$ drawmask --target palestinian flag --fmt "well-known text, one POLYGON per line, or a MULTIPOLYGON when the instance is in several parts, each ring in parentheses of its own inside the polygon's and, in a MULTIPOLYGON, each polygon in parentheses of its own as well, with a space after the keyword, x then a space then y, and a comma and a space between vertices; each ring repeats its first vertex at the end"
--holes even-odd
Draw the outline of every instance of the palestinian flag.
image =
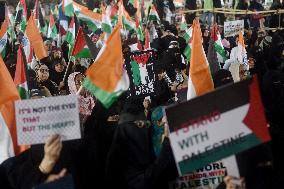
POLYGON ((103 31, 109 34, 112 32, 112 26, 110 16, 111 6, 107 6, 106 9, 102 8, 103 13, 102 14, 102 31, 103 31))
POLYGON ((16 37, 14 29, 14 25, 13 25, 15 22, 15 18, 10 12, 7 5, 5 5, 5 18, 7 22, 7 31, 10 36, 11 41, 17 40, 16 39, 16 37))
POLYGON ((26 4, 25 0, 20 0, 16 8, 16 17, 15 21, 20 23, 20 30, 23 32, 25 32, 26 27, 27 15, 27 11, 26 4))
POLYGON ((77 34, 76 41, 73 48, 71 55, 72 56, 76 57, 77 58, 92 58, 91 53, 88 47, 84 37, 83 29, 80 27, 78 32, 77 34))
POLYGON ((186 57, 186 58, 188 61, 186 62, 190 61, 191 54, 191 50, 192 36, 192 27, 191 27, 187 29, 186 30, 186 31, 183 37, 186 41, 187 45, 183 53, 186 57))
POLYGON ((69 43, 69 44, 73 46, 74 45, 75 37, 75 24, 74 17, 72 17, 71 22, 70 22, 68 30, 66 36, 65 41, 69 43))
POLYGON ((47 38, 57 39, 58 38, 58 34, 54 19, 54 18, 52 14, 50 14, 49 23, 48 29, 47 38))
POLYGON ((213 39, 214 43, 214 48, 217 54, 223 58, 225 60, 227 59, 225 50, 222 44, 222 41, 221 36, 218 29, 218 25, 216 24, 214 24, 214 25, 211 32, 211 38, 213 39))
POLYGON ((144 34, 143 33, 141 24, 139 24, 136 30, 138 40, 140 41, 144 41, 144 34))
POLYGON ((15 107, 14 105, 15 101, 20 99, 19 94, 9 72, 4 63, 0 56, 0 81, 5 81, 0 83, 0 91, 6 91, 1 93, 0 98, 0 128, 1 132, 0 143, 0 163, 7 159, 7 158, 12 157, 19 154, 28 148, 24 146, 18 146, 17 143, 16 120, 15 122, 15 107))
POLYGON ((28 85, 27 81, 26 72, 25 60, 24 60, 22 47, 21 46, 18 50, 17 55, 17 62, 15 74, 14 82, 16 86, 18 91, 21 98, 22 99, 27 99, 29 98, 28 89, 28 85))
POLYGON ((160 19, 156 9, 154 5, 151 7, 151 9, 148 16, 148 20, 151 21, 158 21, 156 22, 160 23, 160 19))
POLYGON ((6 18, 2 24, 0 31, 0 53, 3 59, 5 57, 6 53, 6 46, 8 41, 7 28, 7 20, 6 18))
POLYGON ((63 6, 63 11, 66 16, 70 17, 74 16, 74 12, 73 1, 71 0, 62 0, 62 6, 63 4, 62 8, 63 6))
POLYGON ((117 5, 113 5, 111 8, 110 17, 111 18, 111 22, 112 26, 115 26, 117 24, 118 20, 118 11, 119 7, 117 5))
MULTIPOLYGON (((68 18, 63 12, 62 8, 62 4, 60 4, 58 8, 59 16, 59 35, 61 39, 65 37, 64 36, 67 34, 68 26, 68 18)), ((61 44, 61 41, 60 42, 61 44)))
POLYGON ((165 111, 166 112, 170 133, 169 135, 173 152, 180 175, 184 175, 198 169, 211 163, 236 154, 249 149, 262 143, 268 142, 270 138, 261 98, 258 81, 256 76, 235 84, 226 86, 207 94, 179 104, 174 106, 167 107, 165 111))
POLYGON ((35 8, 34 9, 35 15, 34 15, 36 22, 37 26, 40 30, 40 32, 46 35, 47 30, 48 28, 46 23, 43 17, 41 5, 39 1, 40 0, 36 0, 35 8))
POLYGON ((188 82, 188 87, 187 98, 188 100, 214 90, 214 86, 210 71, 209 66, 203 47, 202 40, 203 42, 202 35, 202 34, 199 21, 194 19, 192 29, 193 30, 192 35, 192 50, 190 62, 190 66, 188 82))
POLYGON ((88 10, 83 9, 77 13, 77 17, 80 21, 85 22, 90 30, 94 32, 98 29, 101 28, 101 22, 102 16, 99 14, 91 11, 87 9, 88 10))
POLYGON ((122 47, 120 33, 120 25, 117 25, 107 40, 105 44, 100 51, 94 63, 90 66, 86 72, 86 78, 84 81, 83 86, 88 90, 108 109, 124 91, 128 90, 130 84, 128 76, 126 72, 123 67, 124 61, 122 51, 122 47))

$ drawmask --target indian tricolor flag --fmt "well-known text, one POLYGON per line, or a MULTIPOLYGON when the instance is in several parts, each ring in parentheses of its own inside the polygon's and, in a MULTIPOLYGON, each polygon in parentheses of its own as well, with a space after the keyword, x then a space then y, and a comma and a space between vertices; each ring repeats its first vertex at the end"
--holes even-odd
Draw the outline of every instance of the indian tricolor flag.
POLYGON ((29 98, 28 87, 26 74, 26 70, 27 70, 25 65, 25 61, 24 60, 22 47, 20 46, 17 53, 17 61, 15 75, 14 82, 16 86, 18 91, 21 98, 22 99, 27 99, 29 98))
POLYGON ((109 34, 112 32, 112 26, 110 16, 111 11, 111 7, 110 5, 106 7, 107 8, 102 7, 102 31, 103 31, 109 34))
POLYGON ((84 33, 83 34, 83 29, 80 27, 77 34, 76 41, 73 48, 71 56, 73 56, 77 58, 92 58, 90 51, 85 40, 84 33))
POLYGON ((152 5, 150 12, 148 16, 148 20, 153 21, 157 21, 159 24, 160 20, 160 19, 156 9, 154 5, 152 5))
POLYGON ((192 35, 192 47, 191 51, 190 68, 189 72, 188 85, 187 98, 188 100, 214 90, 214 86, 210 71, 209 65, 203 48, 202 39, 202 34, 199 21, 194 19, 192 27, 193 30, 192 35))
POLYGON ((123 26, 127 32, 128 31, 135 30, 136 28, 136 23, 130 19, 124 16, 122 16, 122 20, 123 26))
POLYGON ((56 39, 58 36, 58 34, 54 19, 53 15, 51 14, 50 13, 49 19, 49 23, 47 37, 49 38, 56 39))
POLYGON ((0 58, 0 81, 6 81, 4 82, 0 82, 0 89, 1 93, 0 98, 0 135, 1 133, 0 142, 0 163, 8 158, 18 154, 28 148, 26 147, 17 145, 17 135, 16 128, 15 113, 15 109, 14 102, 20 99, 18 92, 12 78, 1 57, 0 58))
POLYGON ((186 58, 188 61, 186 62, 190 61, 191 56, 192 40, 192 27, 191 27, 187 29, 186 29, 185 33, 183 37, 186 41, 186 45, 187 44, 185 49, 183 53, 186 57, 186 58))
POLYGON ((247 54, 247 52, 245 46, 243 34, 241 31, 239 32, 238 47, 237 45, 238 51, 237 60, 242 64, 248 65, 247 54))
POLYGON ((73 6, 76 16, 80 11, 84 10, 88 10, 88 8, 84 6, 79 4, 79 3, 74 2, 76 1, 72 1, 73 6))
POLYGON ((25 53, 26 55, 27 61, 31 60, 33 55, 32 52, 31 48, 33 48, 33 50, 38 60, 40 60, 46 57, 47 57, 47 52, 44 45, 42 37, 36 24, 36 22, 33 14, 32 14, 29 19, 27 25, 25 36, 27 36, 27 41, 25 53))
POLYGON ((3 59, 5 57, 6 53, 6 46, 8 38, 7 31, 7 21, 6 18, 2 24, 0 31, 0 53, 3 59))
POLYGON ((62 3, 63 11, 66 16, 70 17, 74 16, 74 12, 73 1, 71 0, 63 0, 62 3))
POLYGON ((94 32, 98 29, 101 28, 101 23, 102 15, 91 11, 89 10, 83 9, 77 13, 77 17, 80 21, 85 22, 90 30, 94 32))
POLYGON ((214 44, 214 48, 217 54, 223 58, 225 60, 227 59, 225 50, 222 44, 222 41, 221 36, 218 29, 218 25, 216 24, 214 24, 212 28, 211 35, 212 40, 213 38, 214 44))
POLYGON ((128 76, 126 72, 123 67, 124 61, 122 51, 122 47, 120 34, 120 30, 121 26, 117 25, 107 40, 105 44, 100 51, 94 63, 90 66, 86 72, 87 77, 82 85, 87 89, 108 109, 115 101, 124 91, 128 90, 130 84, 128 76))

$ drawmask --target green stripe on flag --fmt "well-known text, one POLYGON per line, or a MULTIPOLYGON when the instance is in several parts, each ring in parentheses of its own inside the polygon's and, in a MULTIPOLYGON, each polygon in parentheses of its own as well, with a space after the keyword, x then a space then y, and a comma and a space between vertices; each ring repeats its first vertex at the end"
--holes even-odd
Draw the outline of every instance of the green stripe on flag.
POLYGON ((111 33, 112 31, 112 27, 109 25, 105 23, 102 23, 102 30, 107 33, 111 33))
POLYGON ((133 60, 131 62, 131 66, 132 76, 134 81, 134 85, 137 86, 141 84, 141 78, 139 66, 137 62, 133 60))
POLYGON ((29 98, 28 91, 24 88, 20 86, 17 86, 17 89, 22 100, 23 99, 28 99, 29 98))
POLYGON ((219 160, 232 154, 235 154, 250 148, 259 144, 263 142, 254 134, 249 134, 247 135, 242 137, 241 139, 234 142, 223 145, 217 148, 215 148, 206 152, 201 153, 200 155, 196 155, 195 158, 193 158, 179 162, 178 164, 182 175, 186 174, 202 167, 208 164, 219 160))
POLYGON ((222 47, 215 42, 214 45, 215 51, 219 54, 225 59, 227 59, 225 51, 222 47))
POLYGON ((91 58, 92 57, 91 54, 90 50, 86 48, 83 48, 79 53, 74 56, 77 58, 91 58))
POLYGON ((98 29, 100 28, 94 23, 94 22, 89 19, 81 17, 79 19, 83 22, 85 22, 90 30, 94 32, 98 29))
POLYGON ((91 92, 104 106, 104 107, 109 108, 117 99, 123 92, 124 91, 120 91, 111 93, 103 90, 93 84, 89 78, 86 78, 83 83, 83 86, 91 92))
POLYGON ((189 45, 187 45, 184 51, 185 52, 183 52, 186 57, 187 60, 190 61, 191 55, 191 49, 189 45))
POLYGON ((69 17, 75 16, 74 15, 74 11, 73 4, 71 3, 66 6, 64 6, 64 14, 69 17))
POLYGON ((3 49, 0 54, 1 54, 2 59, 4 59, 6 55, 6 48, 3 48, 3 49))

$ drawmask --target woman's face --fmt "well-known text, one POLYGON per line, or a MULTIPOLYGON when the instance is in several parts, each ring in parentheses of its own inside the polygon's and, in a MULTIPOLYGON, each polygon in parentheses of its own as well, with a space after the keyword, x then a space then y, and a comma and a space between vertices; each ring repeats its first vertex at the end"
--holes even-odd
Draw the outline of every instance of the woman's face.
POLYGON ((37 77, 38 81, 43 82, 41 81, 46 81, 49 77, 49 70, 47 66, 45 65, 41 65, 37 71, 36 74, 37 72, 37 77))
POLYGON ((80 74, 77 74, 75 77, 75 83, 77 91, 79 90, 82 84, 84 79, 84 75, 80 74))
POLYGON ((61 63, 59 63, 55 65, 55 71, 59 73, 63 72, 64 70, 64 65, 61 63))

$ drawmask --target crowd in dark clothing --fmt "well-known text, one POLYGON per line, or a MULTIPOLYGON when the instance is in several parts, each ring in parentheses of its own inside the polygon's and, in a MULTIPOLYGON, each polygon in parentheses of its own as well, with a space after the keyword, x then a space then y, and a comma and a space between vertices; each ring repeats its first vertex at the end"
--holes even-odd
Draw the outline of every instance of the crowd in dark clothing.
MULTIPOLYGON (((183 53, 187 45, 181 30, 173 23, 163 22, 165 6, 174 12, 175 8, 172 0, 165 1, 157 0, 156 3, 162 23, 154 23, 158 37, 151 42, 151 46, 157 54, 155 69, 157 80, 155 84, 156 94, 150 97, 149 101, 145 98, 127 98, 123 95, 108 110, 89 93, 85 90, 80 96, 80 115, 82 139, 62 142, 62 147, 59 151, 59 156, 51 170, 45 173, 41 168, 42 162, 46 155, 46 145, 32 145, 30 149, 17 156, 8 159, 0 164, 0 188, 7 189, 31 189, 38 185, 47 181, 51 176, 60 173, 63 169, 67 169, 67 174, 71 174, 76 188, 85 189, 102 187, 107 188, 140 189, 169 188, 169 182, 178 178, 176 165, 167 131, 163 121, 163 112, 158 112, 162 107, 186 100, 183 94, 186 90, 190 64, 185 63, 186 59, 183 53), (158 140, 152 133, 159 133, 158 140), (175 99, 176 95, 179 99, 175 99)), ((283 117, 284 113, 284 31, 264 31, 260 29, 259 21, 262 17, 250 17, 244 16, 246 29, 245 38, 247 47, 249 67, 242 76, 247 78, 257 74, 259 82, 266 115, 272 140, 271 142, 240 154, 240 158, 246 165, 247 170, 245 176, 247 188, 280 188, 283 176, 282 172, 284 168, 282 148, 284 141, 283 117)), ((57 48, 52 39, 44 39, 49 56, 40 62, 35 62, 34 68, 28 71, 28 81, 31 98, 37 98, 73 94, 80 89, 86 68, 84 64, 89 64, 92 60, 75 60, 71 69, 67 71, 68 53, 63 49, 67 47, 57 48)), ((234 83, 232 72, 227 69, 217 69, 211 73, 216 88, 234 83)), ((13 79, 15 74, 16 54, 17 46, 7 54, 4 60, 13 79)), ((258 11, 263 10, 263 6, 256 1, 252 1, 249 6, 245 1, 241 0, 236 8, 258 11)), ((203 23, 202 31, 204 51, 208 56, 210 39, 210 29, 203 23)), ((128 39, 123 42, 124 57, 130 52, 130 45, 137 42, 137 37, 130 34, 128 39)), ((225 48, 226 54, 230 54, 232 49, 237 46, 235 37, 225 38, 221 30, 221 37, 231 44, 225 48)), ((137 10, 126 1, 122 1, 130 15, 134 15, 137 10)), ((196 1, 186 0, 185 7, 191 9, 196 9, 196 1)), ((275 28, 278 24, 278 16, 271 16, 269 25, 275 28)), ((279 2, 275 0, 270 9, 278 9, 284 6, 279 2)), ((195 13, 186 15, 187 24, 191 23, 195 18, 195 13)), ((217 23, 223 23, 225 19, 223 14, 217 14, 217 23)), ((218 8, 222 6, 220 1, 214 1, 214 7, 218 8)), ((226 188, 223 182, 218 188, 226 188)), ((224 65, 225 61, 220 63, 221 67, 224 65)))

